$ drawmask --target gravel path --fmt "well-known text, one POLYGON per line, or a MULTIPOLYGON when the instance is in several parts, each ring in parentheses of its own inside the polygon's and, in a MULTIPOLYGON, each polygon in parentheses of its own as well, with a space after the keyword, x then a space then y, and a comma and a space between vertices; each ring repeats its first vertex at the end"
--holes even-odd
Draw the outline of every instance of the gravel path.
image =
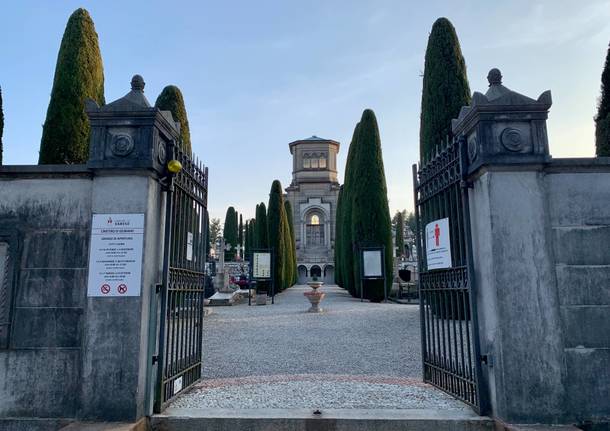
POLYGON ((309 304, 303 294, 310 287, 304 286, 295 286, 276 296, 274 305, 248 307, 247 303, 226 307, 214 307, 213 312, 204 322, 204 378, 235 377, 257 375, 314 373, 332 374, 385 375, 421 378, 420 333, 418 305, 362 303, 337 286, 323 286, 326 296, 321 305, 324 310, 322 314, 306 313, 309 304))
POLYGON ((177 398, 170 407, 185 408, 393 408, 399 409, 420 408, 463 409, 464 405, 445 394, 421 382, 419 309, 417 305, 384 304, 362 303, 337 286, 323 286, 326 297, 321 304, 324 311, 320 314, 306 313, 309 304, 303 294, 309 287, 295 286, 276 296, 274 305, 248 307, 247 302, 229 307, 215 307, 204 323, 204 361, 203 380, 193 388, 177 398))
POLYGON ((424 409, 463 410, 468 408, 462 403, 416 379, 358 376, 328 375, 277 375, 273 376, 258 376, 246 378, 214 379, 199 384, 192 390, 172 403, 171 408, 222 408, 245 409, 261 408, 276 409, 295 409, 299 408, 324 409, 424 409))

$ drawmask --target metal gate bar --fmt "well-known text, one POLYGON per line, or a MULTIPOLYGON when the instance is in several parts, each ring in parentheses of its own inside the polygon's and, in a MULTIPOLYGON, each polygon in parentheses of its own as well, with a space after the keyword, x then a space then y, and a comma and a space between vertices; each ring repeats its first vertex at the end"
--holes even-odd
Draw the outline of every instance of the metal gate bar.
POLYGON ((479 341, 474 291, 468 198, 465 177, 467 157, 464 153, 466 146, 458 138, 450 141, 430 160, 418 169, 413 164, 413 172, 417 246, 419 266, 419 282, 423 377, 428 382, 470 405, 481 414, 486 410, 486 393, 482 385, 479 341), (449 218, 451 268, 429 270, 425 252, 426 248, 425 228, 428 223, 443 218, 449 218))
POLYGON ((155 412, 160 413, 173 397, 200 379, 202 370, 202 335, 205 276, 207 205, 207 193, 208 169, 190 155, 170 143, 167 153, 170 159, 178 160, 183 168, 174 176, 168 177, 166 205, 166 218, 163 281, 161 292, 161 309, 159 333, 158 366, 158 378, 155 402, 155 412))

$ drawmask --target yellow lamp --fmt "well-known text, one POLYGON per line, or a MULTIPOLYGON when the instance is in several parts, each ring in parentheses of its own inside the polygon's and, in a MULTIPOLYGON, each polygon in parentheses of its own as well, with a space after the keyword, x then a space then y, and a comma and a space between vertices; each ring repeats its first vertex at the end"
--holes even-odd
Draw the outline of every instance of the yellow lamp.
POLYGON ((167 165, 169 172, 173 173, 171 174, 176 174, 182 170, 182 164, 177 160, 170 160, 167 165))

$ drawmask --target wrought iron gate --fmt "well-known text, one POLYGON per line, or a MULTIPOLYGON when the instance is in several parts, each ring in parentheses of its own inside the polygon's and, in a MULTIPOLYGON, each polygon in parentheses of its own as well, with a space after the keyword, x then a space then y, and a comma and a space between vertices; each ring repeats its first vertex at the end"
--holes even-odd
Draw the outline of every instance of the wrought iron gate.
MULTIPOLYGON (((424 381, 430 383, 470 405, 481 415, 487 410, 487 391, 482 382, 480 353, 473 273, 469 207, 466 177, 467 165, 466 142, 462 139, 454 139, 417 171, 417 165, 413 166, 417 248, 419 260, 419 288, 423 368, 424 381), (432 239, 436 242, 433 248, 439 247, 438 238, 440 234, 439 221, 448 217, 450 262, 431 264, 427 259, 427 226, 432 223, 432 239), (438 269, 430 269, 431 266, 442 267, 438 269)), ((447 252, 442 257, 449 257, 447 252)))
POLYGON ((201 377, 202 365, 202 333, 205 279, 207 199, 208 169, 172 143, 168 147, 168 160, 178 160, 183 168, 174 175, 166 177, 167 185, 163 281, 161 288, 161 308, 159 332, 157 387, 154 408, 157 413, 164 409, 170 399, 197 381, 201 377))

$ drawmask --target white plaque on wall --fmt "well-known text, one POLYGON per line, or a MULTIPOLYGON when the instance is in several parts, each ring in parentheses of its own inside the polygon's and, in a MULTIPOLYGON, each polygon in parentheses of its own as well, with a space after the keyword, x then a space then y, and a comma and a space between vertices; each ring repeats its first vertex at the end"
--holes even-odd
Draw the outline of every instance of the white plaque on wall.
POLYGON ((450 242, 449 219, 445 218, 433 221, 427 224, 425 230, 426 238, 426 250, 427 270, 437 269, 451 268, 452 266, 450 242))
POLYGON ((89 262, 88 287, 88 297, 108 297, 139 296, 141 288, 142 256, 144 225, 144 214, 94 214, 92 220, 89 262))
POLYGON ((363 257, 364 267, 363 269, 365 278, 370 277, 382 277, 382 254, 381 250, 363 250, 363 257))

